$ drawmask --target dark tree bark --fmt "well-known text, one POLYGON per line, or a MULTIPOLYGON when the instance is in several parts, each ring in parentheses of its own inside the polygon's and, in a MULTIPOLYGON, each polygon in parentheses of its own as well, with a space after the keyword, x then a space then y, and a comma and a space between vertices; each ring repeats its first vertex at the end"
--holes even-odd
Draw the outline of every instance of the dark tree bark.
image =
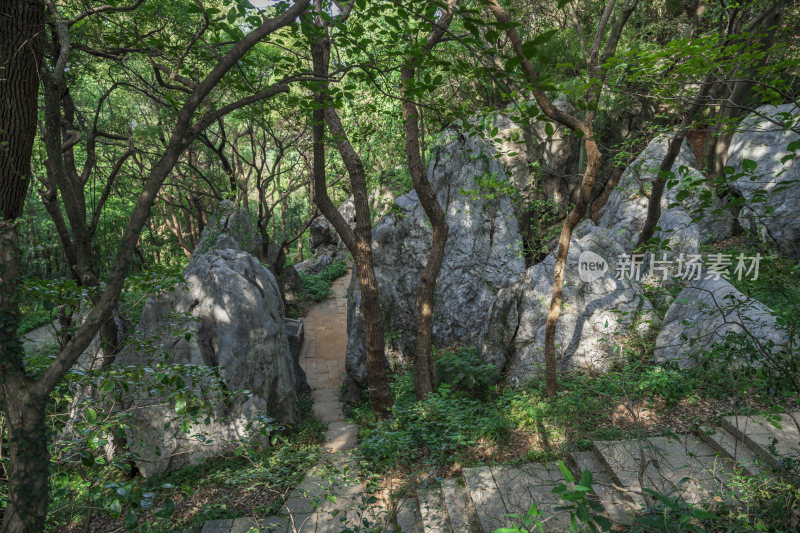
POLYGON ((747 28, 749 48, 764 52, 758 61, 744 69, 739 77, 723 87, 726 97, 714 115, 707 137, 703 161, 710 176, 720 178, 723 174, 728 152, 733 135, 732 128, 734 124, 743 112, 743 106, 750 94, 754 84, 753 77, 759 68, 765 64, 768 57, 767 52, 774 42, 775 33, 774 29, 779 23, 785 8, 785 2, 776 2, 757 15, 747 28), (763 29, 760 35, 753 33, 763 24, 763 29))
POLYGON ((41 0, 4 0, 0 10, 0 216, 7 219, 14 219, 21 215, 31 174, 30 161, 36 131, 38 80, 37 66, 41 64, 44 38, 45 7, 41 0))
POLYGON ((675 134, 670 140, 667 151, 659 167, 658 175, 653 183, 648 202, 648 210, 647 215, 635 247, 640 250, 652 237, 661 214, 661 202, 667 181, 663 174, 670 171, 679 153, 687 131, 694 120, 701 107, 705 102, 714 83, 713 77, 709 75, 704 81, 698 94, 685 114, 675 134))
POLYGON ((17 334, 20 322, 17 282, 20 272, 20 256, 18 229, 15 219, 21 215, 31 176, 31 158, 36 129, 38 85, 38 66, 43 61, 45 10, 43 2, 35 0, 8 0, 0 4, 0 407, 6 415, 8 427, 8 503, 3 517, 2 531, 12 533, 42 531, 41 520, 47 513, 47 485, 49 464, 46 445, 45 402, 41 395, 31 390, 30 380, 25 374, 22 344, 17 334))
POLYGON ((384 326, 379 295, 379 289, 372 262, 372 244, 371 218, 363 163, 350 144, 337 113, 327 102, 327 82, 330 48, 326 27, 318 20, 320 35, 312 45, 312 54, 315 76, 318 80, 319 90, 315 92, 315 105, 312 118, 314 193, 314 199, 321 212, 332 224, 353 256, 362 296, 362 309, 365 321, 366 339, 367 376, 370 396, 373 408, 379 417, 387 417, 393 404, 386 373, 384 326), (356 228, 354 232, 334 205, 327 191, 325 163, 324 128, 327 123, 349 175, 356 213, 356 228))
POLYGON ((515 27, 511 26, 511 19, 508 13, 497 0, 490 0, 489 9, 498 22, 508 27, 506 33, 530 83, 535 100, 544 113, 553 120, 571 129, 583 138, 587 162, 577 200, 564 221, 559 238, 554 271, 552 297, 546 321, 545 338, 545 373, 547 395, 553 397, 557 391, 557 375, 555 349, 555 331, 562 304, 563 278, 572 232, 586 214, 595 180, 600 170, 601 156, 592 126, 606 74, 601 67, 614 53, 623 29, 630 15, 638 4, 638 0, 634 0, 626 6, 614 21, 601 57, 600 48, 606 27, 614 10, 616 0, 610 0, 606 5, 597 28, 587 62, 589 80, 594 80, 585 97, 588 109, 582 121, 557 109, 546 95, 538 86, 538 76, 534 67, 524 54, 522 40, 515 27))
POLYGON ((453 19, 453 9, 458 0, 448 0, 447 4, 448 10, 444 12, 436 23, 419 51, 413 50, 401 69, 401 90, 407 162, 413 185, 432 227, 432 242, 430 252, 421 278, 418 284, 416 302, 417 328, 414 373, 415 396, 419 401, 432 392, 435 382, 435 368, 432 358, 433 303, 436 284, 443 261, 449 231, 445 213, 439 204, 431 184, 427 178, 421 154, 419 122, 420 118, 413 96, 408 94, 407 88, 409 81, 414 80, 422 55, 430 52, 441 39, 453 19))
MULTIPOLYGON (((24 374, 21 345, 16 335, 18 316, 14 286, 19 270, 19 256, 15 229, 11 220, 0 219, 0 265, 3 275, 0 285, 0 319, 2 326, 0 369, 0 390, 8 422, 9 471, 8 504, 4 513, 2 531, 15 532, 43 532, 48 506, 48 486, 49 454, 46 444, 45 406, 49 395, 88 346, 118 302, 137 242, 162 184, 180 156, 205 128, 224 115, 258 100, 288 91, 287 81, 275 84, 264 90, 216 109, 208 109, 195 119, 195 113, 215 87, 248 51, 270 33, 293 22, 308 5, 308 0, 299 0, 281 15, 268 19, 232 47, 191 93, 180 110, 166 149, 151 169, 122 236, 105 288, 82 324, 45 371, 37 379, 24 374)), ((23 20, 40 20, 30 12, 42 8, 38 2, 4 2, 0 14, 0 30, 22 31, 15 26, 20 15, 23 20), (19 11, 12 11, 13 17, 7 11, 11 6, 19 11)), ((56 20, 58 32, 66 32, 69 27, 68 21, 56 20)), ((40 60, 37 64, 42 75, 53 75, 40 60)), ((25 143, 23 136, 8 139, 16 152, 16 142, 25 143)), ((47 136, 55 130, 60 140, 60 131, 55 128, 45 131, 45 142, 53 142, 47 136)), ((8 72, 9 79, 18 79, 18 72, 8 72)), ((0 41, 9 37, 9 32, 2 31, 0 41)), ((16 94, 10 88, 2 97, 16 94)), ((36 94, 35 87, 27 96, 36 94)))

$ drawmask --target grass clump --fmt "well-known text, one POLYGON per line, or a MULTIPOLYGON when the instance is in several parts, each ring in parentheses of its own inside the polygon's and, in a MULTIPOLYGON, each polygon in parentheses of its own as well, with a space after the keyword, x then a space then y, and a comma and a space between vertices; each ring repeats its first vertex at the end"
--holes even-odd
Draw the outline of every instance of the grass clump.
POLYGON ((333 262, 324 268, 317 274, 310 274, 303 272, 298 272, 303 282, 303 291, 309 301, 316 302, 321 301, 331 295, 331 288, 334 281, 346 274, 348 269, 347 263, 344 259, 333 262))

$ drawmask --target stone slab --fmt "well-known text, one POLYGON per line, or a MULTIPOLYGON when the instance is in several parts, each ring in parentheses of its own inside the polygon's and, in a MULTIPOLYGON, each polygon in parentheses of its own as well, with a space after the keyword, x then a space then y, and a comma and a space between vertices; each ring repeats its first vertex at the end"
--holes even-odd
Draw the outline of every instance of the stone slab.
POLYGON ((420 514, 418 503, 416 499, 408 499, 398 503, 396 511, 396 519, 397 527, 395 531, 398 533, 423 533, 422 518, 420 514))
MULTIPOLYGON (((724 480, 729 479, 732 467, 717 459, 716 452, 691 435, 686 435, 677 440, 662 437, 614 442, 595 442, 595 451, 612 476, 619 485, 638 493, 643 487, 652 489, 666 495, 679 495, 690 503, 698 503, 711 500, 711 496, 725 488, 724 480), (644 468, 641 484, 638 476, 643 454, 644 458, 644 468)), ((639 498, 635 498, 636 503, 644 503, 639 498)))
POLYGON ((440 490, 430 489, 431 490, 420 491, 418 495, 419 509, 424 533, 450 533, 453 531, 450 526, 443 498, 440 490))
POLYGON ((763 472, 762 461, 756 453, 755 454, 743 440, 738 439, 722 428, 706 428, 698 431, 698 437, 710 447, 724 456, 729 458, 737 463, 747 475, 755 476, 763 472))
POLYGON ((490 468, 486 467, 462 469, 463 476, 471 499, 475 507, 480 524, 484 531, 492 532, 496 529, 510 524, 510 519, 506 516, 509 512, 506 508, 490 468))
POLYGON ((442 494, 450 525, 453 531, 457 532, 472 533, 481 533, 480 526, 476 511, 467 491, 463 478, 449 478, 443 480, 441 484, 442 494))
POLYGON ((575 452, 570 455, 570 459, 575 467, 574 473, 578 481, 584 470, 592 471, 593 481, 592 487, 593 491, 592 497, 602 505, 609 519, 618 524, 631 524, 634 516, 639 507, 632 497, 625 492, 618 489, 603 465, 594 453, 590 451, 575 452))

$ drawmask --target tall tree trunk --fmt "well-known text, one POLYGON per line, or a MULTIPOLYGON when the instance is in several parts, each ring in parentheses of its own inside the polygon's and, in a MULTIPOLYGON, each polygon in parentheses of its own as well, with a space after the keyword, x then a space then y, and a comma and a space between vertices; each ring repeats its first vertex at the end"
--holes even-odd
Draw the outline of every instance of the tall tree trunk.
POLYGON ((45 402, 34 392, 25 374, 22 345, 18 335, 20 319, 17 284, 20 271, 20 257, 18 227, 15 221, 22 213, 31 175, 30 164, 37 123, 39 80, 37 68, 43 61, 45 10, 43 2, 36 0, 6 0, 0 4, 0 397, 0 407, 5 413, 8 426, 8 502, 3 516, 2 531, 11 533, 36 532, 43 530, 48 504, 47 488, 49 463, 47 453, 44 412, 45 402))
POLYGON ((37 103, 39 80, 37 67, 43 59, 45 9, 42 0, 4 0, 0 9, 0 217, 14 219, 21 216, 31 174, 30 161, 36 129, 38 108, 37 103))
MULTIPOLYGON (((387 416, 393 404, 386 373, 384 327, 379 295, 379 290, 372 263, 372 248, 371 219, 363 165, 347 139, 337 113, 327 105, 327 81, 321 81, 320 90, 315 93, 316 104, 312 118, 314 191, 316 203, 322 213, 332 224, 353 256, 362 296, 362 309, 365 321, 366 339, 366 363, 369 392, 373 408, 379 417, 387 416), (327 122, 348 172, 350 179, 356 214, 356 228, 354 232, 336 208, 328 194, 325 173, 324 129, 327 122)), ((312 54, 315 78, 326 80, 328 76, 329 43, 326 29, 320 28, 323 33, 312 45, 312 54)))
POLYGON ((564 221, 559 239, 553 278, 553 286, 550 308, 546 319, 545 338, 545 370, 547 395, 553 397, 557 391, 557 375, 555 349, 555 332, 562 304, 563 278, 572 232, 585 215, 589 204, 594 183, 600 169, 601 157, 594 135, 592 125, 606 75, 606 71, 600 67, 613 55, 627 20, 638 4, 638 0, 632 0, 623 10, 612 26, 601 57, 600 48, 606 28, 615 7, 615 0, 610 0, 605 7, 597 28, 587 62, 588 76, 592 82, 586 94, 587 111, 582 121, 556 108, 538 85, 538 76, 536 70, 523 51, 523 43, 507 12, 497 0, 490 0, 489 9, 499 23, 507 27, 506 33, 530 83, 535 100, 544 113, 553 120, 569 128, 583 137, 586 156, 586 166, 576 203, 564 221))
MULTIPOLYGON (((407 162, 414 188, 432 227, 432 242, 429 256, 417 288, 416 305, 417 327, 414 373, 415 396, 420 401, 433 391, 435 380, 435 368, 432 358, 432 338, 434 298, 436 283, 443 262, 449 229, 445 214, 426 175, 421 154, 419 120, 420 120, 414 96, 410 94, 407 88, 410 81, 414 80, 419 58, 413 52, 401 69, 401 90, 407 162)), ((449 0, 447 9, 435 24, 422 49, 425 53, 430 52, 441 39, 453 18, 453 8, 458 0, 449 0)))
POLYGON ((40 395, 32 380, 21 374, 7 377, 0 387, 3 397, 15 399, 4 403, 4 410, 8 426, 8 474, 9 478, 8 491, 9 495, 3 521, 2 532, 7 533, 32 533, 42 531, 47 514, 49 501, 48 482, 50 461, 47 446, 48 438, 45 417, 46 395, 40 395))
MULTIPOLYGON (((778 1, 768 7, 756 16, 745 31, 745 35, 749 35, 746 52, 763 52, 757 62, 748 66, 741 73, 729 86, 725 86, 726 96, 719 109, 714 116, 714 121, 710 125, 704 152, 706 168, 710 175, 718 178, 723 176, 729 148, 733 135, 733 126, 743 111, 742 107, 749 96, 754 83, 753 76, 765 63, 768 57, 768 52, 774 41, 775 33, 774 28, 779 24, 785 8, 785 1, 778 1), (760 35, 754 34, 763 24, 763 29, 760 35)), ((729 32, 726 38, 731 37, 729 32)))

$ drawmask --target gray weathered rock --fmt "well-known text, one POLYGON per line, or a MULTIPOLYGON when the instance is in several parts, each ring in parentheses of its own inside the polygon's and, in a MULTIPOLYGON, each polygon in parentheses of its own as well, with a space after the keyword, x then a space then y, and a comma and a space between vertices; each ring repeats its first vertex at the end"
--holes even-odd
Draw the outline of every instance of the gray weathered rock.
MULTIPOLYGON (((157 393, 153 398, 145 391, 138 391, 124 407, 132 409, 131 429, 127 433, 129 447, 137 456, 137 466, 146 476, 178 469, 211 456, 231 450, 240 440, 252 438, 248 425, 269 416, 283 424, 295 424, 298 416, 294 369, 284 325, 284 311, 277 283, 270 271, 251 255, 238 249, 220 248, 222 242, 234 245, 240 240, 225 237, 211 244, 205 252, 193 257, 183 274, 187 284, 169 293, 148 299, 135 333, 138 342, 118 356, 115 364, 146 366, 161 364, 193 365, 213 370, 194 386, 194 392, 212 402, 210 422, 193 424, 190 433, 206 435, 205 443, 181 431, 180 423, 164 424, 176 416, 173 406, 157 393), (250 391, 249 395, 239 394, 220 402, 214 401, 210 375, 218 374, 222 388, 228 391, 250 391)), ((211 242, 207 235, 200 241, 211 242)))
MULTIPOLYGON (((626 252, 616 233, 607 229, 594 226, 586 220, 574 232, 568 254, 563 295, 563 307, 556 329, 556 356, 559 369, 589 369, 607 372, 612 362, 612 353, 616 339, 632 332, 632 328, 645 329, 655 320, 650 302, 643 296, 640 286, 625 279, 617 279, 615 268, 617 257, 626 252), (589 259, 606 261, 608 269, 595 280, 585 283, 579 274, 579 260, 585 262, 587 258, 582 252, 593 252, 589 259)), ((555 251, 542 262, 531 267, 517 279, 500 290, 490 309, 480 344, 481 357, 507 374, 508 382, 516 385, 542 375, 544 366, 545 324, 551 298, 555 259, 555 251)))
MULTIPOLYGON (((782 254, 792 258, 800 258, 800 186, 797 182, 800 178, 800 159, 794 158, 782 164, 781 159, 788 154, 787 144, 800 140, 798 133, 787 130, 753 113, 743 120, 731 142, 727 164, 737 171, 741 170, 743 160, 748 159, 757 162, 753 180, 748 176, 744 176, 731 184, 731 188, 746 200, 739 217, 741 226, 758 234, 762 240, 774 243, 782 254), (766 192, 765 201, 755 201, 766 192), (770 207, 774 212, 768 213, 770 207)), ((794 129, 800 127, 799 110, 792 103, 779 106, 762 106, 756 110, 760 114, 783 120, 781 113, 793 114, 794 129)))
POLYGON ((309 274, 317 274, 323 270, 326 266, 330 265, 333 261, 329 255, 321 253, 293 266, 297 272, 301 272, 309 274))
POLYGON ((303 291, 303 284, 302 279, 294 266, 285 266, 280 274, 278 281, 283 293, 285 301, 288 303, 293 302, 299 298, 303 291))
MULTIPOLYGON (((533 101, 510 107, 504 112, 488 117, 484 121, 483 128, 493 141, 493 145, 499 156, 499 161, 510 174, 512 182, 519 193, 528 196, 538 194, 555 202, 562 210, 566 210, 571 202, 575 201, 580 184, 580 175, 577 171, 578 156, 580 143, 577 137, 568 133, 567 129, 561 125, 543 120, 532 120, 529 126, 524 126, 521 118, 528 106, 537 107, 533 101), (534 184, 531 180, 532 174, 536 175, 539 182, 534 184), (547 133, 548 123, 553 129, 552 136, 547 133), (497 128, 497 135, 491 135, 493 128, 497 128)), ((554 102, 557 107, 567 112, 574 112, 572 107, 565 99, 559 99, 554 102)))
MULTIPOLYGON (((476 178, 488 173, 503 178, 504 171, 495 159, 493 150, 474 136, 462 142, 457 140, 446 144, 433 155, 428 170, 428 176, 447 217, 449 234, 444 261, 436 287, 433 336, 435 345, 441 347, 463 342, 473 342, 477 339, 496 291, 509 279, 524 271, 524 262, 518 250, 520 238, 510 199, 504 195, 494 198, 479 189, 476 178)), ((390 349, 398 356, 413 353, 416 334, 415 306, 417 285, 429 253, 432 238, 430 225, 414 191, 398 198, 391 212, 377 224, 373 231, 373 258, 381 296, 382 311, 390 349)), ((349 378, 363 387, 366 383, 364 348, 365 340, 358 287, 354 281, 349 290, 347 370, 349 378)))
POLYGON ((222 200, 203 232, 189 262, 201 255, 215 250, 232 249, 241 250, 250 254, 258 256, 261 251, 261 241, 254 227, 249 214, 246 210, 237 208, 235 204, 229 200, 222 200))
MULTIPOLYGON (((603 209, 597 225, 610 229, 619 235, 627 252, 631 251, 646 220, 649 195, 649 185, 657 176, 659 167, 667 149, 668 139, 658 138, 651 142, 637 158, 624 172, 620 178, 618 187, 613 191, 603 209)), ((665 188, 661 203, 662 213, 658 225, 662 230, 654 235, 662 239, 669 239, 673 253, 698 254, 700 240, 700 228, 692 222, 692 218, 682 206, 667 207, 676 201, 677 188, 665 188)), ((696 158, 688 143, 685 141, 671 170, 679 177, 681 166, 693 177, 699 176, 696 166, 696 158)))
POLYGON ((339 238, 331 223, 325 219, 320 217, 313 221, 309 227, 310 235, 309 242, 312 252, 322 245, 329 244, 336 244, 339 242, 339 238))
POLYGON ((724 279, 716 280, 709 276, 701 280, 692 281, 690 285, 681 292, 669 308, 663 320, 663 326, 656 340, 655 358, 656 362, 676 361, 680 367, 687 367, 696 364, 694 356, 720 342, 730 333, 740 333, 747 330, 754 339, 766 346, 767 341, 777 346, 785 345, 788 334, 777 325, 775 318, 767 307, 753 299, 747 297, 724 279))

